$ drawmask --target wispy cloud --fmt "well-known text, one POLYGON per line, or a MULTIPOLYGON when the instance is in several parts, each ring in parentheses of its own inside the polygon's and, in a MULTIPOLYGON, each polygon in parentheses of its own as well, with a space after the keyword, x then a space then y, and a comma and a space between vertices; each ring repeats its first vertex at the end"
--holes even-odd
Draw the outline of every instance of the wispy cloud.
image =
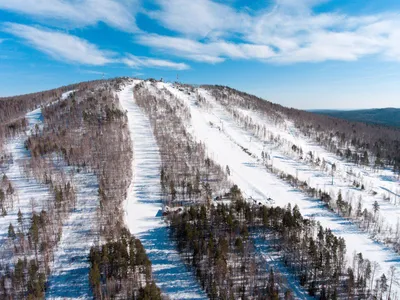
POLYGON ((187 64, 183 63, 178 63, 167 60, 156 59, 152 58, 144 57, 140 57, 129 54, 130 55, 128 55, 120 61, 130 67, 137 68, 159 68, 166 69, 181 70, 185 70, 190 68, 187 64))
POLYGON ((107 75, 107 73, 99 71, 91 70, 80 70, 81 73, 91 74, 98 75, 107 75))
POLYGON ((56 25, 63 25, 67 24, 71 26, 80 26, 93 25, 99 22, 103 22, 113 27, 127 31, 131 31, 136 29, 135 19, 135 15, 138 4, 138 0, 48 0, 0 0, 0 9, 12 11, 29 16, 46 20, 52 20, 63 21, 63 23, 53 23, 56 25))
MULTIPOLYGON (((186 64, 173 62, 168 59, 173 56, 192 61, 214 64, 229 60, 255 60, 272 63, 321 62, 331 60, 352 61, 371 55, 394 61, 400 61, 400 13, 391 12, 368 15, 353 15, 337 12, 318 12, 315 6, 331 0, 278 0, 266 1, 263 9, 256 11, 234 7, 237 1, 202 0, 34 0, 0 0, 0 9, 12 11, 34 17, 40 21, 47 20, 58 21, 52 25, 88 26, 103 22, 122 31, 134 32, 133 40, 137 43, 148 47, 161 53, 167 60, 134 56, 117 60, 133 67, 161 67, 169 69, 186 69, 190 67, 186 64), (139 12, 146 13, 150 19, 168 30, 149 32, 147 28, 159 28, 159 26, 150 26, 138 28, 135 15, 139 12), (151 8, 146 10, 140 5, 147 1, 152 3, 151 8)), ((8 25, 8 32, 25 39, 33 46, 53 56, 76 62, 101 65, 113 61, 112 55, 81 39, 68 35, 67 44, 61 43, 62 33, 21 25, 8 25), (83 57, 87 51, 88 58, 83 57)), ((130 50, 120 48, 121 54, 130 50)))
POLYGON ((315 13, 314 6, 330 0, 275 0, 272 5, 255 14, 251 14, 246 11, 239 11, 228 5, 209 0, 193 0, 189 2, 182 0, 157 0, 158 8, 154 11, 148 12, 149 16, 168 29, 176 33, 174 36, 161 36, 153 34, 142 35, 137 38, 138 43, 163 51, 168 50, 174 50, 174 54, 196 61, 200 61, 208 63, 218 63, 228 58, 233 59, 251 59, 279 63, 316 62, 331 60, 339 60, 346 61, 355 60, 368 55, 377 55, 386 59, 400 61, 400 27, 399 14, 389 13, 384 14, 352 16, 336 12, 328 13, 315 13))
POLYGON ((167 50, 174 50, 174 53, 192 60, 210 63, 216 63, 224 61, 226 58, 239 59, 251 59, 249 58, 266 59, 275 55, 274 51, 267 45, 262 45, 243 43, 235 43, 223 41, 209 42, 203 43, 185 38, 172 37, 156 35, 142 35, 138 37, 137 41, 141 44, 160 49, 167 50))
POLYGON ((41 29, 25 25, 13 23, 5 23, 3 30, 24 40, 33 47, 59 60, 66 60, 70 62, 89 65, 104 65, 114 61, 112 53, 98 49, 96 46, 90 43, 85 40, 72 35, 46 29, 41 29))
POLYGON ((224 36, 233 33, 240 32, 242 27, 248 27, 251 22, 251 18, 248 14, 238 12, 230 6, 208 0, 194 0, 190 1, 184 0, 156 0, 155 2, 159 5, 159 9, 148 12, 149 16, 159 21, 165 27, 192 37, 205 37, 214 38, 224 36))

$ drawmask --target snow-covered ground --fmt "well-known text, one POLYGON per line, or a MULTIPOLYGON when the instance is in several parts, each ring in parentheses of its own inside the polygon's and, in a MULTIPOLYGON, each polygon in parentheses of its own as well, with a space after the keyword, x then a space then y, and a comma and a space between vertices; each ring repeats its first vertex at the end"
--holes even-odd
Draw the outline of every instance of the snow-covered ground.
POLYGON ((212 104, 212 112, 223 124, 224 132, 237 143, 247 148, 261 160, 261 152, 267 153, 270 157, 266 162, 273 166, 274 168, 296 177, 315 189, 324 191, 336 198, 340 191, 344 200, 352 204, 354 213, 361 198, 362 209, 367 208, 370 212, 376 200, 380 206, 380 214, 384 217, 380 220, 382 231, 375 237, 381 240, 394 235, 400 214, 400 182, 397 176, 389 169, 375 171, 368 167, 364 167, 346 161, 329 152, 310 139, 306 138, 294 127, 293 123, 287 120, 280 126, 269 121, 267 116, 261 114, 260 112, 242 109, 237 109, 243 116, 250 117, 255 123, 266 127, 275 137, 279 137, 279 142, 272 142, 267 139, 261 139, 234 120, 231 115, 204 90, 198 92, 212 104), (305 158, 308 152, 312 152, 314 157, 318 157, 326 162, 326 169, 311 164, 309 160, 299 159, 291 149, 293 145, 302 148, 305 158), (332 185, 331 164, 335 164, 336 168, 332 185), (353 186, 354 181, 364 185, 364 190, 353 186), (389 227, 393 228, 390 233, 389 227))
POLYGON ((74 174, 73 179, 73 185, 77 191, 77 195, 75 209, 71 212, 69 217, 63 224, 61 239, 54 254, 54 261, 52 264, 52 271, 48 279, 48 290, 46 293, 46 299, 85 299, 92 298, 89 280, 89 273, 90 265, 88 260, 88 256, 91 248, 98 238, 95 230, 96 226, 96 212, 99 204, 97 175, 83 172, 74 174))
MULTIPOLYGON (((77 195, 76 209, 72 211, 70 216, 63 225, 61 239, 54 253, 54 260, 51 267, 51 273, 48 279, 49 289, 45 296, 50 299, 61 299, 76 298, 86 299, 91 297, 88 275, 89 271, 88 255, 90 248, 94 242, 96 237, 93 233, 92 228, 95 224, 96 212, 98 205, 98 189, 97 178, 94 174, 81 173, 73 175, 73 181, 77 195)), ((47 207, 48 201, 52 199, 48 186, 26 176, 23 169, 24 162, 30 159, 30 152, 25 148, 24 143, 27 137, 43 127, 43 116, 40 108, 26 114, 28 125, 27 132, 8 141, 7 146, 8 152, 12 154, 13 160, 7 169, 1 170, 12 183, 15 190, 15 196, 13 208, 8 210, 6 216, 0 216, 0 258, 9 260, 12 255, 11 251, 5 251, 12 248, 7 247, 8 242, 8 227, 11 222, 16 229, 19 209, 23 216, 25 229, 32 215, 32 209, 39 212, 47 207)), ((61 96, 61 100, 66 99, 73 91, 68 91, 61 96)), ((63 171, 69 171, 65 165, 63 171)))
MULTIPOLYGON (((68 218, 63 225, 61 238, 54 253, 54 259, 52 263, 50 276, 48 278, 48 288, 46 295, 46 299, 85 299, 92 298, 92 294, 89 282, 89 276, 90 264, 88 260, 90 249, 98 239, 98 233, 96 233, 96 213, 99 206, 98 187, 98 180, 95 174, 83 171, 79 173, 74 173, 72 168, 65 165, 63 167, 64 171, 71 173, 73 180, 73 185, 76 191, 76 203, 68 218)), ((62 94, 61 101, 67 99, 69 95, 75 92, 74 90, 62 94)))
POLYGON ((252 236, 254 243, 256 253, 261 256, 265 263, 265 268, 269 271, 272 267, 274 271, 279 273, 286 281, 280 284, 281 291, 279 292, 283 293, 287 290, 290 290, 294 299, 315 299, 315 298, 308 296, 307 292, 301 286, 298 280, 294 274, 285 266, 279 254, 279 253, 273 251, 272 247, 270 245, 271 241, 267 239, 263 238, 263 234, 259 232, 255 232, 250 236, 252 236))
POLYGON ((12 154, 13 160, 7 169, 1 170, 1 175, 5 174, 11 182, 15 191, 13 208, 8 210, 6 216, 0 216, 0 259, 5 259, 7 263, 13 254, 6 249, 12 250, 6 245, 9 243, 8 236, 8 228, 11 222, 15 229, 18 227, 17 218, 19 209, 23 216, 24 224, 27 225, 32 215, 32 209, 38 212, 45 207, 50 198, 50 191, 45 185, 41 184, 35 180, 27 177, 24 173, 23 168, 24 163, 29 159, 30 155, 29 151, 25 148, 24 143, 26 139, 35 129, 36 125, 40 127, 42 123, 42 118, 41 109, 37 109, 25 115, 28 122, 27 132, 9 140, 7 143, 7 152, 12 154))
MULTIPOLYGON (((268 153, 275 168, 307 182, 309 186, 337 195, 340 190, 344 198, 351 201, 355 211, 358 199, 362 197, 363 208, 372 209, 372 203, 377 200, 386 225, 396 227, 400 214, 398 178, 389 170, 374 171, 341 160, 312 141, 304 138, 289 121, 282 128, 273 124, 257 112, 241 109, 240 112, 251 117, 257 123, 266 126, 285 141, 280 144, 266 142, 238 124, 229 112, 205 91, 200 89, 200 93, 210 102, 212 108, 206 109, 196 104, 196 95, 190 95, 167 83, 157 83, 158 88, 165 88, 184 101, 190 109, 192 122, 189 131, 199 140, 206 144, 210 157, 223 167, 230 166, 230 180, 238 185, 247 196, 266 204, 272 204, 267 199, 272 198, 278 206, 297 205, 304 216, 313 218, 332 231, 346 240, 348 260, 351 264, 353 252, 362 252, 364 258, 378 262, 380 266, 377 276, 384 272, 388 277, 390 265, 400 270, 400 256, 382 244, 375 241, 351 222, 327 210, 321 201, 308 197, 279 179, 260 163, 262 151, 268 153), (291 143, 301 147, 304 153, 310 152, 331 164, 335 163, 337 169, 333 186, 329 169, 323 170, 290 152, 291 143), (364 192, 351 186, 355 179, 365 186, 364 192), (242 148, 247 148, 254 156, 245 153, 242 148), (383 196, 391 196, 391 201, 383 200, 383 196), (371 191, 378 192, 374 196, 371 191)), ((156 216, 162 207, 160 180, 160 154, 148 119, 144 113, 134 102, 132 89, 135 81, 118 93, 121 105, 128 113, 128 124, 133 142, 134 158, 132 163, 133 177, 124 206, 125 220, 130 232, 141 240, 152 262, 154 278, 164 293, 173 299, 207 299, 206 294, 200 287, 193 273, 186 268, 168 234, 168 228, 161 218, 156 216)), ((55 252, 47 297, 51 299, 90 298, 90 289, 88 280, 89 266, 87 258, 90 247, 97 238, 92 232, 98 203, 96 175, 81 173, 73 175, 77 193, 76 208, 64 223, 61 240, 55 252)), ((0 216, 0 259, 9 259, 11 255, 7 234, 9 224, 17 225, 17 213, 20 208, 26 223, 32 215, 32 207, 38 212, 51 199, 48 187, 25 176, 22 166, 30 155, 23 145, 27 135, 21 135, 7 142, 7 151, 13 155, 13 163, 1 172, 5 173, 14 185, 16 192, 13 208, 9 209, 6 216, 0 216)), ((42 125, 41 109, 37 109, 27 114, 28 126, 27 136, 42 125)), ((265 245, 257 243, 257 251, 275 264, 276 260, 269 258, 265 245)), ((399 296, 400 287, 396 285, 392 289, 399 296)), ((301 291, 292 286, 293 290, 301 297, 301 291)), ((72 91, 62 95, 62 100, 67 97, 72 91)))
MULTIPOLYGON (((220 124, 221 120, 215 107, 208 111, 196 104, 197 100, 194 94, 189 95, 168 83, 159 83, 159 87, 165 87, 173 94, 186 102, 191 111, 192 123, 190 130, 195 137, 206 144, 211 157, 222 166, 229 166, 231 174, 230 179, 244 191, 246 195, 251 196, 258 201, 268 203, 267 198, 275 199, 275 205, 282 206, 289 204, 298 206, 303 216, 312 217, 324 227, 332 229, 336 235, 343 237, 346 242, 348 259, 351 264, 353 252, 362 252, 364 258, 378 262, 381 268, 380 272, 389 273, 389 268, 393 265, 400 271, 400 257, 393 251, 381 244, 375 242, 367 234, 362 232, 355 225, 331 212, 318 200, 308 197, 279 179, 273 174, 269 173, 263 165, 259 163, 259 159, 250 156, 242 150, 239 143, 244 143, 243 147, 250 148, 252 142, 248 137, 248 133, 241 133, 241 128, 234 128, 234 124, 224 120, 223 131, 211 124, 220 124)), ((398 295, 400 290, 397 285, 395 289, 398 295)))
POLYGON ((160 180, 161 159, 156 141, 153 135, 151 125, 144 113, 134 102, 133 93, 134 83, 126 86, 118 95, 122 108, 127 111, 129 129, 133 143, 134 156, 132 167, 133 179, 127 193, 127 198, 124 204, 125 221, 131 233, 141 240, 152 263, 154 279, 163 292, 172 299, 207 299, 205 292, 201 289, 192 272, 188 271, 175 248, 174 243, 169 239, 166 225, 162 219, 156 216, 162 206, 160 180))

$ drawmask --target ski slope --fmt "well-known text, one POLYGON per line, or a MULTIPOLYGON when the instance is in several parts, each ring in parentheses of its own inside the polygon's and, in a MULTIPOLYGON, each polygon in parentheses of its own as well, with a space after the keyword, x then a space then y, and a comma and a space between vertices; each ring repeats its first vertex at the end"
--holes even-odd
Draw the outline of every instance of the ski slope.
POLYGON ((97 175, 82 171, 73 175, 73 185, 77 191, 76 208, 71 212, 69 217, 63 224, 61 239, 58 244, 54 254, 54 260, 51 267, 52 271, 48 279, 48 288, 46 295, 46 299, 87 299, 92 298, 92 294, 89 282, 89 276, 90 264, 88 260, 88 256, 91 248, 98 238, 98 234, 95 230, 96 226, 96 212, 99 205, 97 175))
POLYGON ((382 242, 388 238, 395 238, 396 228, 399 222, 400 208, 400 182, 398 176, 388 169, 374 170, 370 167, 363 167, 344 160, 329 152, 310 139, 305 137, 295 127, 291 121, 286 120, 280 125, 270 121, 268 116, 260 112, 241 108, 235 108, 242 116, 251 118, 258 125, 266 127, 269 133, 273 135, 277 141, 272 142, 268 139, 262 139, 253 132, 244 128, 243 124, 233 119, 230 113, 205 90, 199 88, 199 94, 206 98, 213 107, 213 114, 223 122, 224 131, 231 137, 235 137, 235 142, 247 148, 261 160, 261 151, 271 156, 265 161, 276 169, 291 175, 306 183, 311 187, 328 193, 335 199, 340 192, 346 202, 351 203, 354 213, 360 200, 363 209, 365 208, 371 211, 375 200, 380 204, 379 222, 380 232, 373 230, 374 238, 382 242), (325 161, 327 167, 317 166, 306 157, 309 152, 313 153, 313 156, 325 161), (301 158, 290 148, 294 145, 302 149, 304 154, 301 158), (352 185, 354 180, 365 186, 364 191, 352 185), (335 163, 336 170, 332 179, 331 167, 335 163))
MULTIPOLYGON (((83 171, 75 173, 73 168, 60 164, 63 169, 71 174, 73 179, 73 185, 76 191, 76 203, 68 218, 63 225, 61 238, 55 250, 51 269, 51 273, 48 279, 48 288, 46 295, 46 299, 85 299, 92 298, 91 288, 89 282, 89 276, 90 264, 88 260, 90 249, 98 239, 98 232, 96 232, 96 221, 97 217, 96 213, 99 206, 98 188, 99 188, 96 174, 83 171)), ((60 101, 67 99, 76 89, 62 94, 60 101)))
POLYGON ((301 180, 307 182, 309 186, 324 191, 333 195, 338 195, 340 190, 345 201, 353 204, 354 212, 360 198, 364 208, 371 210, 376 200, 380 206, 380 213, 384 218, 382 226, 384 229, 382 234, 375 237, 382 240, 389 236, 389 226, 394 230, 399 221, 400 211, 400 182, 397 175, 387 169, 375 170, 348 162, 327 151, 309 139, 303 137, 290 121, 286 121, 287 129, 271 124, 257 112, 240 109, 240 111, 251 118, 259 124, 266 125, 285 141, 282 146, 260 140, 252 132, 245 132, 227 113, 222 110, 221 106, 211 100, 215 105, 216 115, 226 121, 228 131, 233 128, 242 132, 241 136, 246 138, 245 142, 242 137, 240 142, 246 145, 250 151, 260 156, 262 150, 271 156, 271 162, 275 168, 297 177, 301 180), (313 165, 308 161, 297 158, 290 149, 294 144, 302 148, 304 153, 312 152, 315 157, 319 157, 327 162, 327 167, 324 171, 318 166, 313 165), (365 191, 353 186, 354 180, 365 186, 365 191), (336 166, 333 180, 331 174, 331 164, 336 166), (248 142, 252 137, 252 143, 248 142), (389 198, 391 200, 383 200, 389 198))
MULTIPOLYGON (((63 225, 61 239, 54 253, 54 259, 52 263, 50 275, 48 279, 48 290, 45 296, 49 299, 89 299, 91 295, 88 276, 89 272, 88 253, 96 237, 91 227, 95 226, 96 210, 98 203, 97 189, 98 190, 97 178, 94 174, 80 173, 74 175, 74 186, 77 191, 77 200, 76 207, 67 220, 63 225)), ((32 215, 32 207, 37 213, 46 208, 48 203, 52 198, 48 187, 25 175, 22 166, 30 157, 30 152, 25 148, 24 143, 27 137, 43 127, 43 116, 40 108, 26 114, 28 125, 26 135, 21 135, 8 141, 7 147, 9 153, 13 154, 13 160, 8 169, 2 171, 13 184, 15 191, 14 207, 7 212, 7 216, 0 218, 0 258, 7 261, 12 257, 11 246, 7 236, 9 223, 17 228, 18 211, 21 210, 25 229, 32 215)), ((62 94, 59 101, 65 100, 74 90, 62 94)), ((68 172, 68 167, 60 165, 64 170, 68 172)))
POLYGON ((160 177, 161 160, 158 147, 152 132, 152 127, 148 119, 134 101, 133 87, 136 82, 129 84, 118 94, 121 106, 127 112, 129 129, 133 143, 134 157, 132 164, 133 179, 127 192, 127 198, 124 204, 125 221, 131 233, 141 240, 152 263, 154 279, 162 292, 172 299, 208 299, 205 293, 199 286, 194 275, 188 270, 175 249, 175 245, 169 238, 166 224, 157 214, 162 208, 160 177))
POLYGON ((6 216, 0 216, 0 259, 11 264, 10 258, 13 257, 12 246, 8 238, 8 228, 11 222, 16 230, 18 227, 18 211, 20 210, 23 216, 23 222, 24 226, 28 226, 32 213, 32 209, 38 212, 45 207, 51 196, 48 187, 36 181, 35 179, 29 178, 24 174, 23 167, 24 163, 29 160, 30 152, 25 148, 24 143, 27 137, 34 131, 36 126, 41 127, 43 122, 42 119, 41 109, 37 109, 25 115, 28 122, 26 133, 11 139, 7 142, 7 152, 12 154, 13 160, 6 170, 1 170, 1 175, 5 174, 11 182, 14 188, 15 192, 12 209, 9 209, 6 216))
MULTIPOLYGON (((197 103, 196 95, 187 93, 168 83, 159 83, 158 87, 167 89, 175 96, 185 101, 191 112, 192 120, 190 131, 198 140, 205 143, 211 157, 222 166, 229 166, 231 174, 230 179, 244 191, 246 195, 251 196, 258 201, 269 204, 266 199, 270 198, 274 199, 277 206, 284 206, 289 204, 298 206, 303 216, 310 217, 319 222, 323 227, 330 228, 336 235, 344 238, 346 242, 348 263, 352 262, 353 253, 363 252, 363 258, 378 262, 381 268, 381 273, 389 274, 389 268, 393 265, 400 269, 400 257, 393 251, 381 244, 374 241, 365 233, 361 232, 359 228, 350 222, 327 210, 321 201, 308 197, 279 179, 274 175, 268 172, 257 157, 253 157, 244 152, 240 146, 248 148, 251 143, 247 133, 241 133, 240 129, 229 128, 230 124, 224 121, 223 130, 210 124, 221 124, 221 119, 215 114, 218 109, 214 107, 209 110, 201 108, 197 103)), ((394 288, 398 294, 400 290, 397 284, 394 288)))

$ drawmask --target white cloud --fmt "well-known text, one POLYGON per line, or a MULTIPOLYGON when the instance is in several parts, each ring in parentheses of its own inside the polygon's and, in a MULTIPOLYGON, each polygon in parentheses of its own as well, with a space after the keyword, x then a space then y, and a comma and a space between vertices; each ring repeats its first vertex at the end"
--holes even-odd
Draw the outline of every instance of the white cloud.
POLYGON ((331 60, 352 61, 368 55, 375 55, 400 62, 400 23, 398 14, 383 14, 350 16, 339 12, 323 13, 316 13, 313 7, 330 0, 275 0, 272 5, 253 15, 247 12, 240 12, 227 5, 209 0, 158 0, 158 9, 149 13, 150 17, 155 19, 166 28, 175 32, 175 37, 161 36, 153 34, 141 35, 137 38, 138 43, 175 54, 196 61, 211 63, 217 63, 228 59, 254 59, 279 63, 316 62, 331 60))
POLYGON ((149 12, 149 16, 159 21, 165 27, 175 31, 180 32, 193 37, 204 37, 213 38, 222 36, 231 33, 239 31, 241 27, 245 26, 251 20, 247 14, 237 12, 232 8, 228 6, 208 0, 155 0, 161 9, 149 12))
MULTIPOLYGON (((146 11, 139 5, 142 0, 0 0, 0 9, 14 11, 45 20, 58 21, 60 25, 85 26, 103 22, 115 28, 125 31, 135 31, 135 41, 169 56, 177 56, 193 61, 215 64, 229 59, 238 60, 258 60, 264 62, 282 63, 317 62, 332 60, 353 61, 369 55, 374 55, 389 60, 400 61, 400 21, 399 14, 391 13, 384 13, 372 15, 349 15, 337 11, 321 13, 315 9, 318 5, 331 0, 280 0, 266 1, 265 8, 255 12, 249 9, 240 9, 227 5, 236 1, 204 0, 143 0, 151 2, 152 9, 146 11), (162 35, 151 32, 147 33, 136 27, 135 14, 143 11, 152 19, 171 32, 170 36, 162 35)), ((39 40, 44 38, 44 32, 40 38, 21 34, 21 28, 13 28, 22 37, 41 50, 58 57, 71 57, 72 53, 67 53, 72 46, 68 45, 65 50, 60 46, 43 45, 39 40)), ((109 54, 99 50, 93 45, 87 44, 76 53, 81 53, 85 47, 107 61, 111 60, 109 54)), ((164 68, 184 68, 182 64, 157 59, 161 67, 161 62, 168 62, 172 64, 165 64, 164 68)), ((136 66, 157 66, 156 62, 136 57, 142 62, 136 66)), ((83 61, 82 56, 72 61, 83 61)))
POLYGON ((107 73, 99 71, 91 70, 80 70, 80 72, 88 74, 99 75, 107 75, 107 73))
POLYGON ((0 0, 0 9, 12 11, 26 15, 47 20, 54 20, 59 21, 54 25, 65 25, 58 22, 62 21, 71 26, 80 26, 93 25, 101 21, 111 26, 122 30, 129 31, 136 29, 134 13, 135 14, 137 8, 138 0, 47 0, 0 0))
POLYGON ((52 31, 45 29, 41 29, 25 25, 13 23, 5 23, 4 31, 14 35, 23 39, 35 48, 55 58, 60 60, 89 65, 104 65, 113 62, 112 53, 98 49, 96 46, 78 37, 56 31, 52 31))
POLYGON ((156 59, 145 57, 140 57, 129 54, 130 55, 128 55, 120 61, 130 67, 136 68, 140 68, 144 67, 151 68, 171 69, 176 70, 185 70, 190 68, 187 64, 183 63, 177 63, 167 60, 156 59))
POLYGON ((172 37, 156 35, 142 35, 137 38, 138 43, 167 51, 172 50, 175 55, 182 56, 195 61, 210 63, 216 63, 224 61, 226 58, 239 59, 249 59, 253 58, 262 59, 266 59, 274 56, 274 53, 270 47, 266 45, 260 45, 240 43, 239 44, 231 43, 224 41, 219 41, 203 43, 186 38, 172 37))

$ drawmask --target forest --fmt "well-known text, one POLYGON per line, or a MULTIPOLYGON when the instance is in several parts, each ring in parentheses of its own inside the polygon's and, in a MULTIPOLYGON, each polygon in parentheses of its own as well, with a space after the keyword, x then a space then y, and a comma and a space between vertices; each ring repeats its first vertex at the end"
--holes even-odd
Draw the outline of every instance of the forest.
MULTIPOLYGON (((50 199, 38 213, 33 205, 29 216, 19 215, 17 224, 9 223, 8 236, 12 242, 12 263, 0 266, 5 272, 1 274, 1 295, 13 298, 41 299, 46 295, 48 280, 65 223, 76 208, 76 187, 77 174, 96 174, 98 185, 96 193, 98 203, 93 225, 91 236, 95 237, 94 242, 107 241, 104 247, 117 245, 128 238, 122 219, 121 205, 132 174, 130 169, 124 166, 131 160, 130 137, 126 127, 126 116, 119 108, 118 100, 113 93, 122 81, 117 79, 109 82, 99 81, 84 83, 38 95, 28 96, 40 99, 35 106, 42 104, 43 128, 36 128, 34 133, 27 137, 24 145, 31 155, 24 162, 23 169, 26 176, 35 180, 50 188, 50 199), (71 88, 77 89, 65 99, 51 102, 45 98, 47 94, 59 98, 60 93, 71 88)), ((151 267, 140 241, 133 239, 131 249, 139 257, 136 265, 140 266, 131 270, 129 281, 137 283, 124 292, 134 296, 138 299, 147 299, 155 291, 160 294, 151 277, 151 267), (144 279, 138 273, 146 275, 144 279)), ((91 271, 91 282, 95 296, 102 299, 115 296, 119 289, 112 289, 103 295, 99 282, 93 279, 93 264, 91 271)), ((102 251, 95 245, 91 251, 91 260, 98 268, 100 274, 109 267, 103 266, 103 261, 96 261, 96 251, 102 251)), ((2 193, 2 204, 5 205, 13 192, 11 183, 8 183, 8 193, 2 193)), ((115 278, 113 272, 107 279, 107 286, 118 284, 119 276, 115 278)), ((14 114, 21 113, 33 107, 16 108, 14 114)), ((7 185, 7 178, 4 174, 3 185, 7 185)), ((21 97, 21 107, 25 98, 21 97)))
POLYGON ((347 120, 367 123, 379 125, 395 127, 400 128, 400 109, 394 108, 378 108, 376 109, 354 110, 347 111, 337 110, 312 110, 311 112, 347 120))
MULTIPOLYGON (((165 83, 155 80, 135 81, 126 77, 71 85, 46 92, 0 99, 0 125, 0 171, 0 225, 5 234, 0 246, 0 299, 41 299, 61 296, 54 289, 61 277, 59 268, 81 268, 82 276, 77 280, 86 294, 80 298, 109 299, 169 299, 168 295, 159 286, 146 243, 127 229, 125 205, 128 190, 136 175, 131 166, 135 158, 132 136, 128 123, 128 113, 122 106, 119 98, 123 89, 130 87, 132 94, 132 102, 149 122, 161 159, 158 171, 161 194, 161 213, 156 216, 168 234, 168 239, 199 286, 210 299, 296 299, 303 296, 319 299, 396 299, 396 267, 382 270, 377 262, 366 258, 362 251, 348 253, 348 245, 340 232, 324 226, 309 215, 302 215, 300 206, 279 204, 284 199, 256 199, 235 182, 243 183, 244 174, 239 174, 231 165, 221 164, 221 159, 210 150, 210 140, 198 138, 194 114, 198 111, 215 115, 221 106, 237 125, 255 138, 266 139, 312 167, 332 175, 332 185, 337 167, 312 152, 303 151, 302 145, 286 141, 270 128, 245 113, 250 109, 266 115, 267 121, 285 127, 292 121, 297 131, 334 155, 363 168, 379 169, 387 168, 394 172, 400 172, 400 133, 395 129, 350 122, 284 107, 223 86, 195 86, 165 83), (275 258, 267 258, 257 245, 261 242, 275 258), (71 255, 65 264, 63 253, 80 248, 81 253, 71 255), (35 109, 36 116, 29 115, 35 109)), ((396 250, 400 249, 400 232, 384 226, 380 210, 384 203, 376 200, 370 208, 360 198, 354 203, 347 194, 313 186, 308 181, 273 164, 270 151, 257 152, 231 136, 230 141, 246 159, 242 164, 266 172, 290 191, 312 198, 315 204, 347 222, 354 222, 356 230, 368 233, 371 238, 386 234, 386 243, 396 250)), ((227 117, 218 124, 206 118, 204 122, 209 130, 227 137, 230 129, 227 117)), ((369 189, 369 183, 354 178, 351 188, 361 193, 369 189)), ((164 266, 156 262, 158 270, 164 266)))

